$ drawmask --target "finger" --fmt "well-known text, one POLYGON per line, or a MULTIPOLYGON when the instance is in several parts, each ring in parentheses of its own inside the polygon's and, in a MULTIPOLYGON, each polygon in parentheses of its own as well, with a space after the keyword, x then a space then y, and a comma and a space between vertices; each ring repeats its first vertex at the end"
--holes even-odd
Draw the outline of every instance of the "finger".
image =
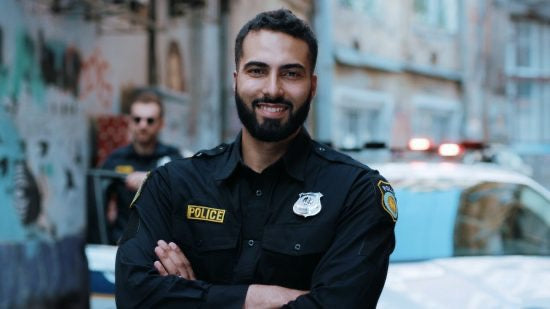
POLYGON ((184 267, 189 275, 189 279, 191 280, 195 280, 196 278, 190 262, 185 255, 175 243, 171 242, 168 245, 175 253, 179 258, 184 267))
POLYGON ((178 273, 183 277, 190 280, 195 276, 192 274, 192 270, 189 262, 183 253, 180 251, 174 243, 170 243, 169 249, 166 251, 173 264, 175 264, 178 273))
POLYGON ((168 274, 173 275, 177 275, 178 273, 178 269, 169 256, 168 251, 164 250, 161 246, 157 246, 154 250, 155 253, 164 267, 168 274))
POLYGON ((154 264, 155 267, 161 276, 167 276, 168 274, 168 273, 160 261, 155 261, 154 264))
POLYGON ((164 249, 165 250, 169 250, 170 248, 167 243, 163 240, 158 240, 157 243, 157 245, 164 249))

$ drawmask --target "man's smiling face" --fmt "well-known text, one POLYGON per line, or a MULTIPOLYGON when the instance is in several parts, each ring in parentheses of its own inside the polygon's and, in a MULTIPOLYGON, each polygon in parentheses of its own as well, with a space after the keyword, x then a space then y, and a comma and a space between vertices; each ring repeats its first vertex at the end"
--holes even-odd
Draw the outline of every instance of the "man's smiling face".
POLYGON ((243 42, 243 52, 237 70, 234 75, 235 98, 239 117, 245 129, 255 138, 259 140, 270 142, 283 140, 298 130, 303 124, 307 116, 311 100, 315 94, 316 86, 316 77, 312 72, 311 65, 308 55, 309 50, 306 42, 284 33, 266 30, 250 31, 243 42))

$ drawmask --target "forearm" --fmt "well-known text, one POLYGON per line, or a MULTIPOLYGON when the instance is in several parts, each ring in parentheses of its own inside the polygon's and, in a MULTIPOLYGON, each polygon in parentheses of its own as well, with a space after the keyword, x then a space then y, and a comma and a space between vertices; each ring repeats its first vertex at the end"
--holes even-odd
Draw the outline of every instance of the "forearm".
POLYGON ((296 290, 274 285, 260 285, 254 284, 249 286, 243 308, 247 309, 252 308, 268 309, 269 308, 280 308, 286 304, 307 293, 307 291, 296 290))
POLYGON ((155 307, 160 306, 164 308, 178 307, 193 308, 242 308, 248 286, 244 285, 231 285, 225 286, 215 285, 199 280, 188 280, 174 276, 162 276, 154 269, 153 262, 148 263, 149 259, 145 256, 140 257, 140 249, 132 245, 132 239, 119 247, 116 262, 116 292, 117 306, 121 308, 140 307, 155 307))

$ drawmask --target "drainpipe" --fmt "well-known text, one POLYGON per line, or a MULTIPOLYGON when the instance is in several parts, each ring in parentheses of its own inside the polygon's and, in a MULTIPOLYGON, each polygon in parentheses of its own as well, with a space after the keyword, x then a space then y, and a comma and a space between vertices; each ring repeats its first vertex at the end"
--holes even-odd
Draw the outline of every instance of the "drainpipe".
POLYGON ((218 50, 219 63, 220 99, 219 98, 220 106, 220 132, 219 136, 223 142, 228 138, 227 134, 228 122, 227 118, 228 90, 228 78, 229 74, 227 58, 227 54, 229 51, 228 47, 229 11, 229 0, 220 0, 219 25, 218 24, 219 33, 219 52, 218 50))
POLYGON ((158 81, 157 73, 156 52, 155 45, 156 47, 156 0, 150 0, 149 4, 148 13, 147 35, 148 37, 147 53, 148 61, 148 83, 151 87, 157 85, 158 81))
POLYGON ((313 3, 318 4, 314 9, 314 27, 318 40, 318 50, 317 67, 316 72, 318 76, 317 93, 314 105, 314 114, 313 129, 314 135, 319 141, 326 142, 332 142, 332 94, 333 80, 334 62, 332 36, 332 29, 331 0, 320 0, 313 3))

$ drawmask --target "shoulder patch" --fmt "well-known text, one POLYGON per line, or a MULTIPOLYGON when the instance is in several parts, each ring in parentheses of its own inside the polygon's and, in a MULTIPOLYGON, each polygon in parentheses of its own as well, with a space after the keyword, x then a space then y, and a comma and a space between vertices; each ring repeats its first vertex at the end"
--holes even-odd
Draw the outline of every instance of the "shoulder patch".
POLYGON ((377 184, 382 196, 381 201, 381 205, 384 210, 389 214, 394 222, 396 222, 398 217, 398 211, 397 204, 394 191, 390 184, 387 181, 379 180, 377 184))
POLYGON ((228 145, 226 144, 220 144, 220 145, 210 149, 206 150, 201 150, 195 154, 192 156, 196 158, 207 156, 209 157, 218 155, 224 152, 228 149, 228 145))
POLYGON ((142 189, 146 182, 151 172, 150 171, 146 174, 145 178, 138 189, 131 202, 129 207, 131 208, 133 207, 135 203, 138 199, 142 191, 142 189))

